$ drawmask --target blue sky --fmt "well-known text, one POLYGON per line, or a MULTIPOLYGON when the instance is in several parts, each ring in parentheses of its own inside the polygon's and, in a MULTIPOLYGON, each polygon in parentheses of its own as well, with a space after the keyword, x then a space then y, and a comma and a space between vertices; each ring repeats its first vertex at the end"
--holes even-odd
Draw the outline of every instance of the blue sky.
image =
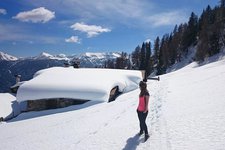
POLYGON ((130 53, 134 50, 137 45, 141 45, 146 40, 154 41, 157 36, 161 37, 163 35, 171 32, 176 24, 187 22, 192 11, 199 16, 207 5, 214 7, 219 4, 219 0, 133 0, 0 0, 0 51, 1 51, 20 57, 32 56, 37 55, 42 52, 47 52, 51 54, 60 54, 62 53, 68 55, 78 54, 86 52, 109 52, 122 51, 130 53))

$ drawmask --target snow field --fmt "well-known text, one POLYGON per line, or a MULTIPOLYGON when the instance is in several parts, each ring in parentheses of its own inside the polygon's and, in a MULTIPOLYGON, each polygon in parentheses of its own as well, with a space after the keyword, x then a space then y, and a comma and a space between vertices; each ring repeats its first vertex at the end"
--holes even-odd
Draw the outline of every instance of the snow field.
POLYGON ((224 112, 225 104, 224 98, 225 96, 224 89, 225 77, 225 61, 221 60, 204 66, 198 66, 194 63, 191 64, 183 69, 177 71, 167 75, 166 77, 169 82, 167 101, 164 106, 164 113, 167 120, 168 132, 170 137, 170 141, 173 149, 182 149, 186 150, 191 149, 213 149, 215 150, 224 149, 225 145, 224 138, 225 140, 225 110, 224 112))
POLYGON ((225 59, 202 66, 197 66, 194 62, 184 68, 160 77, 160 82, 156 81, 148 81, 148 89, 150 93, 150 98, 149 113, 146 121, 149 129, 150 137, 147 142, 143 143, 143 136, 139 137, 136 135, 139 131, 139 124, 136 111, 138 100, 139 89, 121 95, 113 102, 109 103, 92 101, 79 106, 72 106, 67 108, 37 112, 24 113, 8 122, 4 122, 0 124, 0 133, 1 149, 14 150, 12 149, 23 150, 28 150, 30 149, 37 150, 41 149, 46 150, 58 150, 63 149, 72 150, 76 149, 83 150, 89 149, 94 150, 144 150, 148 149, 155 150, 212 150, 224 150, 225 144, 225 99, 225 90, 225 59))

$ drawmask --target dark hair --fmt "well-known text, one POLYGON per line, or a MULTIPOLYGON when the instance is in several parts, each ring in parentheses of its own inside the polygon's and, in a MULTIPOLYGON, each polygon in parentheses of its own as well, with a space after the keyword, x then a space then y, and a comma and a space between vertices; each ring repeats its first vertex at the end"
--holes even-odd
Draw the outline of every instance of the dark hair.
POLYGON ((139 95, 140 97, 145 95, 148 91, 147 89, 147 85, 146 82, 142 81, 141 80, 139 84, 140 90, 141 90, 139 95))

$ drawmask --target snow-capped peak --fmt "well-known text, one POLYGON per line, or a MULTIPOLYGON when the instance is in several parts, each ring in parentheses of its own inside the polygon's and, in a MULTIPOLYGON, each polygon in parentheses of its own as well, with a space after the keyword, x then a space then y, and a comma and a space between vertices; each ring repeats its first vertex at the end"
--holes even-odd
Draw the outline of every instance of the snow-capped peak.
POLYGON ((96 58, 100 59, 109 58, 114 58, 114 59, 121 56, 121 54, 120 53, 112 52, 107 53, 103 52, 104 53, 91 52, 87 52, 81 55, 83 57, 87 56, 85 57, 96 58))
POLYGON ((107 60, 111 60, 116 59, 116 58, 121 56, 121 54, 120 53, 112 52, 101 52, 103 53, 99 52, 100 53, 94 52, 87 52, 76 56, 71 59, 72 61, 75 60, 81 60, 80 64, 83 68, 83 66, 88 67, 102 67, 107 60))
POLYGON ((104 57, 103 55, 105 54, 101 53, 92 53, 88 52, 83 55, 86 55, 88 57, 95 57, 100 58, 100 59, 104 57))
POLYGON ((52 59, 53 57, 54 56, 45 52, 42 52, 41 54, 35 57, 35 59, 52 59))
POLYGON ((10 55, 0 51, 0 60, 14 61, 18 60, 18 58, 14 56, 10 55))
POLYGON ((39 60, 48 59, 63 60, 70 60, 65 56, 67 55, 63 54, 55 55, 55 56, 45 52, 42 52, 41 54, 33 58, 36 59, 41 59, 39 60))

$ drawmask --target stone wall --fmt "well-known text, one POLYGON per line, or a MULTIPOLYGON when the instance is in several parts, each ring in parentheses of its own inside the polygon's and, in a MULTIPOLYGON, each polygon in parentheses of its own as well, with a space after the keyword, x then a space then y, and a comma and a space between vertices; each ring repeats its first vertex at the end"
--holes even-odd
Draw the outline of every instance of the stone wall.
POLYGON ((27 103, 27 111, 36 111, 52 109, 68 107, 68 106, 82 104, 88 101, 89 100, 82 100, 72 99, 60 98, 57 98, 53 99, 49 99, 33 100, 28 100, 27 103))

